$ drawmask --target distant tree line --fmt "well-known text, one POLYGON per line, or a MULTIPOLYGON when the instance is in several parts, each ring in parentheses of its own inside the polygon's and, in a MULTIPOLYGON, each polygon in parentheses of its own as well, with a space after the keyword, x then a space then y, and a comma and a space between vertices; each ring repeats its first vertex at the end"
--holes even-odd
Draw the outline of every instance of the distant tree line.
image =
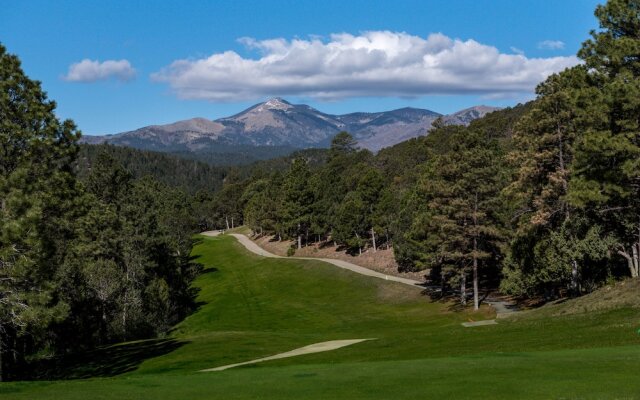
POLYGON ((82 144, 80 146, 75 169, 79 178, 84 180, 91 172, 92 166, 102 154, 107 154, 122 166, 136 179, 151 176, 160 182, 172 187, 179 188, 190 194, 194 194, 199 191, 209 191, 213 192, 221 189, 225 177, 232 171, 232 167, 215 166, 202 162, 185 159, 173 155, 107 144, 93 145, 82 144))
MULTIPOLYGON (((21 69, 19 60, 0 46, 0 379, 20 377, 29 361, 125 340, 151 337, 164 333, 193 309, 194 293, 190 285, 200 267, 191 261, 192 235, 198 229, 190 197, 182 191, 152 178, 136 179, 116 161, 113 148, 102 148, 79 179, 76 173, 79 133, 72 122, 58 120, 54 114, 55 102, 48 100, 39 83, 26 77, 21 69)), ((147 168, 155 168, 154 158, 149 156, 147 168)), ((190 178, 190 171, 182 171, 190 178)))

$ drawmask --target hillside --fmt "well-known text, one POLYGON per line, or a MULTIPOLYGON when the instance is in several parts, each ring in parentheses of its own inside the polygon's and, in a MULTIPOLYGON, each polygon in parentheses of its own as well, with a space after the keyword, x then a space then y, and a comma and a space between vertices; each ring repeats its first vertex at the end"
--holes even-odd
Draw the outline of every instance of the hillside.
POLYGON ((96 161, 100 153, 107 153, 112 157, 136 178, 141 178, 145 176, 151 176, 163 183, 172 187, 180 188, 189 193, 193 194, 201 190, 213 192, 221 189, 224 179, 229 174, 229 168, 210 165, 202 162, 189 160, 166 154, 104 144, 102 145, 81 145, 76 167, 79 179, 85 179, 90 172, 92 166, 96 161))
POLYGON ((571 299, 562 299, 547 304, 534 311, 538 315, 547 315, 554 318, 569 315, 586 315, 620 309, 631 309, 640 310, 640 296, 637 295, 640 291, 640 280, 636 279, 625 279, 625 280, 609 284, 593 292, 577 298, 571 299))

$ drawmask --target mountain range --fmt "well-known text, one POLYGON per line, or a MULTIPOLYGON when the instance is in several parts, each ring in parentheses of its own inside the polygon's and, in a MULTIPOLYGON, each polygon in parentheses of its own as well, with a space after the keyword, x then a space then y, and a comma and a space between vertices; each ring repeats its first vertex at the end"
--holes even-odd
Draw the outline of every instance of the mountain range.
POLYGON ((280 98, 272 98, 265 102, 257 104, 233 116, 212 120, 201 118, 195 118, 164 125, 154 125, 127 132, 103 136, 84 136, 81 142, 91 144, 106 143, 148 150, 172 152, 205 152, 223 148, 228 150, 238 146, 268 146, 294 148, 327 147, 334 135, 341 131, 347 131, 353 135, 361 147, 374 151, 390 146, 417 136, 426 135, 433 122, 441 116, 445 124, 465 125, 499 108, 484 106, 475 106, 446 116, 429 110, 408 107, 390 111, 369 113, 359 112, 341 115, 326 114, 307 105, 290 103, 280 98))

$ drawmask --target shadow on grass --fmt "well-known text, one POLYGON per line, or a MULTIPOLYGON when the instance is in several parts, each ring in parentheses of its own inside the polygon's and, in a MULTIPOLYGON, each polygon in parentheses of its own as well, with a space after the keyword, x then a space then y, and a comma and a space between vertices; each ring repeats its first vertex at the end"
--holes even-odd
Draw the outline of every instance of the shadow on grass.
POLYGON ((183 341, 178 341, 174 339, 155 339, 114 345, 80 353, 70 354, 36 362, 28 366, 27 370, 32 372, 16 378, 22 380, 59 380, 82 379, 98 377, 111 377, 136 370, 143 361, 170 353, 189 342, 183 341))

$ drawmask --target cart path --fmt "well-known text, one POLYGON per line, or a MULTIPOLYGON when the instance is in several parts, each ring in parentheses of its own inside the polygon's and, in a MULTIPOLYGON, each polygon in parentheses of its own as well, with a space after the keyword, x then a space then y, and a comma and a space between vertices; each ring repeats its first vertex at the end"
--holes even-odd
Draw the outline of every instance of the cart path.
POLYGON ((259 363, 265 361, 273 360, 297 356, 334 350, 362 342, 376 339, 367 339, 337 340, 317 343, 306 346, 287 352, 267 357, 244 362, 217 367, 201 370, 198 372, 207 372, 220 371, 235 367, 259 363))
MULTIPOLYGON (((271 258, 280 258, 306 260, 316 260, 326 262, 338 267, 352 271, 360 274, 390 281, 398 282, 404 284, 424 290, 424 282, 422 282, 406 278, 386 275, 376 271, 342 260, 324 258, 302 257, 286 257, 277 255, 269 252, 260 247, 248 237, 246 235, 232 233, 228 235, 235 237, 246 249, 258 255, 271 258)), ((498 299, 489 299, 485 302, 496 310, 497 314, 496 318, 502 318, 518 311, 515 305, 498 299)), ((200 234, 213 237, 223 234, 219 231, 208 231, 200 234)), ((478 325, 469 325, 473 327, 478 325)))
MULTIPOLYGON (((338 267, 352 271, 360 274, 390 281, 397 282, 424 290, 423 282, 405 278, 387 275, 346 261, 326 258, 302 257, 287 257, 276 255, 265 250, 259 246, 245 235, 232 233, 229 235, 234 237, 248 250, 258 255, 271 258, 295 259, 302 260, 314 260, 326 262, 338 267)), ((215 237, 221 234, 219 231, 202 232, 203 235, 215 237)))
POLYGON ((303 257, 284 257, 273 254, 263 249, 245 235, 237 234, 230 234, 233 236, 250 251, 262 256, 274 258, 286 258, 302 260, 316 260, 326 262, 338 267, 352 271, 360 274, 390 281, 397 282, 424 290, 423 283, 422 282, 411 279, 387 275, 358 265, 346 261, 327 258, 303 257))

